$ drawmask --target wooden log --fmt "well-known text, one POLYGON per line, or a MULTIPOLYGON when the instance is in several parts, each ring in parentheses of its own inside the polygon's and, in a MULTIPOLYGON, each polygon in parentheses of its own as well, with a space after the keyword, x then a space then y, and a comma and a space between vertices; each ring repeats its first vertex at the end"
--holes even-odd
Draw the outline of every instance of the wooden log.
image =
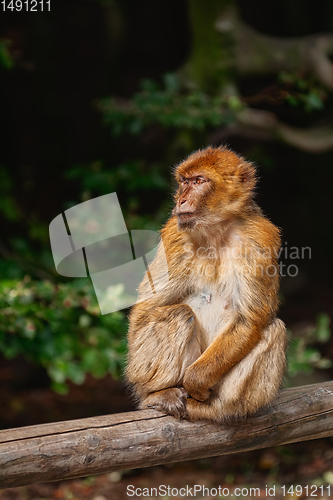
POLYGON ((317 384, 283 390, 272 406, 254 417, 229 425, 221 425, 206 423, 190 423, 186 421, 178 421, 174 418, 152 410, 139 411, 64 422, 54 423, 0 431, 0 488, 12 487, 42 482, 89 476, 124 469, 147 467, 155 465, 246 451, 301 441, 333 436, 333 381, 317 384))

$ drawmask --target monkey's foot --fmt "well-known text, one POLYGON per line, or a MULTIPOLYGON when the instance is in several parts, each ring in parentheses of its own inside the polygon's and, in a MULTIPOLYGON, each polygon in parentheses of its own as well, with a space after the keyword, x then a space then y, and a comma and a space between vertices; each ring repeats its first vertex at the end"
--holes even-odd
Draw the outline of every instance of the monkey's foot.
POLYGON ((185 389, 181 387, 179 388, 178 387, 163 390, 150 394, 140 405, 140 409, 151 408, 171 415, 178 419, 184 418, 186 414, 186 401, 188 394, 185 389))

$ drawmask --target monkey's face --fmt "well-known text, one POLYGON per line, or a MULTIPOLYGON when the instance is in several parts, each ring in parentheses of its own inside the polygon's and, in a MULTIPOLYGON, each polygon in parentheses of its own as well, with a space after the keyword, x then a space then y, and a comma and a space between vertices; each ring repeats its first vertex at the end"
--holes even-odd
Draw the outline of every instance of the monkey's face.
POLYGON ((178 226, 180 230, 206 229, 215 225, 227 222, 240 215, 252 201, 255 182, 255 171, 252 165, 248 163, 241 157, 224 147, 218 148, 210 148, 195 152, 177 167, 175 174, 179 185, 175 198, 176 205, 173 213, 177 216, 178 226))
POLYGON ((179 193, 175 208, 175 212, 178 220, 178 225, 180 229, 192 229, 196 224, 199 217, 202 217, 204 209, 204 202, 211 189, 211 181, 207 176, 200 174, 196 175, 193 175, 189 177, 180 177, 179 182, 179 193))

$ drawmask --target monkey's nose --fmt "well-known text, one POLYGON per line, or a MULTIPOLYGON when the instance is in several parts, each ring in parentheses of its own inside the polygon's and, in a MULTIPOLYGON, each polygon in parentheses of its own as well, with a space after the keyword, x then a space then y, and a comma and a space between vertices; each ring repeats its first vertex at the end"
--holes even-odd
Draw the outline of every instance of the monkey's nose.
POLYGON ((185 199, 186 200, 181 200, 178 202, 177 209, 178 214, 192 213, 193 211, 193 205, 189 200, 185 199))

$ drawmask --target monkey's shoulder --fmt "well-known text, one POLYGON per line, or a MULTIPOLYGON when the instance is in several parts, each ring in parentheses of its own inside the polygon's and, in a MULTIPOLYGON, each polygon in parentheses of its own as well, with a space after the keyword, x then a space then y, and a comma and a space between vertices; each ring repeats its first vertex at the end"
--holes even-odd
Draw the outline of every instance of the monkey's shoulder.
POLYGON ((281 242, 280 230, 265 216, 261 213, 255 213, 245 221, 247 222, 242 223, 240 228, 239 228, 245 244, 251 247, 255 247, 263 250, 270 249, 274 252, 280 248, 281 242))

